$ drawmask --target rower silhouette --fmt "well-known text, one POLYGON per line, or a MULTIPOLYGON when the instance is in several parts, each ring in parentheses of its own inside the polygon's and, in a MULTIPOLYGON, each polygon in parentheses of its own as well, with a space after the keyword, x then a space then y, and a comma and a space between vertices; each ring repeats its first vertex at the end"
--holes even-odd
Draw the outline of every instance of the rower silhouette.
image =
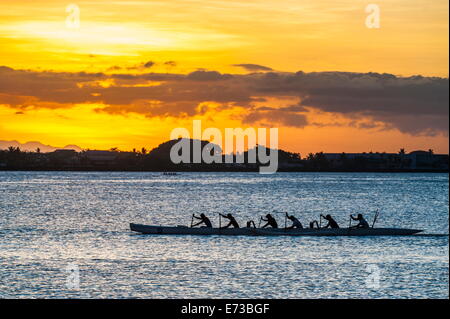
POLYGON ((267 219, 261 218, 262 221, 268 222, 263 226, 260 228, 265 228, 269 226, 273 228, 278 228, 278 225, 276 221, 272 215, 267 213, 266 218, 267 219))
POLYGON ((291 229, 295 228, 299 229, 303 229, 303 226, 299 220, 294 216, 287 213, 286 214, 286 218, 292 221, 292 225, 288 227, 285 228, 287 229, 291 229))
POLYGON ((240 228, 239 225, 236 220, 232 215, 233 214, 229 213, 226 215, 220 214, 219 212, 219 215, 229 220, 229 224, 225 226, 221 227, 223 229, 228 228, 232 226, 235 228, 240 228))
POLYGON ((324 227, 322 228, 331 228, 336 229, 340 228, 336 221, 328 214, 329 215, 324 216, 321 214, 320 216, 328 221, 328 224, 324 227))
POLYGON ((317 220, 312 220, 314 221, 310 222, 309 227, 310 229, 314 229, 315 228, 320 229, 320 228, 319 224, 317 220))
POLYGON ((349 227, 352 228, 370 228, 369 224, 368 223, 365 219, 362 214, 358 214, 356 218, 351 215, 350 216, 352 220, 359 221, 359 223, 357 225, 349 227))
POLYGON ((202 226, 208 228, 212 228, 212 224, 208 217, 206 217, 206 215, 202 213, 201 212, 200 217, 195 216, 195 214, 193 214, 193 218, 200 220, 201 221, 197 223, 192 225, 192 227, 198 226, 199 225, 203 223, 206 226, 202 226))
POLYGON ((248 228, 256 228, 256 226, 253 220, 249 220, 251 221, 247 221, 246 226, 248 228))

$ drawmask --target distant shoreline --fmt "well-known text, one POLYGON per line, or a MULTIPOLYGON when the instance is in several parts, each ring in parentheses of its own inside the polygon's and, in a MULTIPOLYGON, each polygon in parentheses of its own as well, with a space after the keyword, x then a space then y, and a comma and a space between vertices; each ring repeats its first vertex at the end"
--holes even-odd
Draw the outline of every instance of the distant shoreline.
POLYGON ((292 153, 281 150, 274 151, 259 145, 242 153, 231 154, 215 153, 213 160, 204 160, 201 156, 205 150, 212 156, 210 143, 206 141, 199 141, 201 148, 201 153, 194 153, 194 140, 187 140, 189 149, 186 158, 172 158, 172 149, 180 140, 171 140, 163 143, 149 152, 144 148, 140 151, 124 152, 114 149, 108 150, 88 150, 80 152, 73 150, 63 149, 48 153, 34 152, 24 152, 17 148, 12 147, 7 150, 0 150, 0 170, 7 171, 96 171, 107 172, 111 171, 136 172, 258 172, 262 169, 267 169, 271 172, 366 172, 399 173, 430 172, 449 173, 449 154, 434 154, 432 150, 424 151, 414 151, 407 153, 402 149, 397 153, 327 153, 319 152, 303 158, 297 153, 292 153), (277 154, 274 158, 271 154, 277 154))

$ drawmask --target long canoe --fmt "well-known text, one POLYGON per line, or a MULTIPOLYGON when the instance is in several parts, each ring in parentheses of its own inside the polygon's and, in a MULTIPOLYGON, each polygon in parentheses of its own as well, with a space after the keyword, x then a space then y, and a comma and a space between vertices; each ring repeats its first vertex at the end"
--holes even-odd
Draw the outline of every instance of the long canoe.
POLYGON ((204 235, 253 236, 404 236, 413 235, 423 231, 421 230, 413 229, 391 228, 379 228, 355 229, 351 228, 329 229, 279 229, 243 228, 229 228, 225 229, 200 227, 201 228, 192 228, 185 226, 157 226, 137 224, 130 223, 130 230, 144 234, 163 235, 204 235))

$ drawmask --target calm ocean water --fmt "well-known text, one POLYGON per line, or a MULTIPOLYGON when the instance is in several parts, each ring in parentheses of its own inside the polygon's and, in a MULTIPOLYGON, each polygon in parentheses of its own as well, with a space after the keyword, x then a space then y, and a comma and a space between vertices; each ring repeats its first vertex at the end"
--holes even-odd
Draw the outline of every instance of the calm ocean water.
MULTIPOLYGON (((0 297, 7 298, 311 298, 448 298, 449 255, 448 237, 384 237, 336 238, 148 236, 131 233, 128 228, 130 222, 167 225, 190 224, 191 213, 205 212, 210 215, 213 223, 218 224, 217 212, 232 213, 242 222, 274 210, 294 212, 304 224, 324 213, 333 214, 342 226, 348 226, 348 213, 366 212, 370 223, 376 209, 381 210, 378 226, 393 226, 424 229, 428 233, 448 233, 449 207, 448 174, 320 173, 278 173, 274 175, 261 175, 254 173, 182 173, 176 176, 165 176, 160 173, 52 172, 0 172, 0 297)), ((284 219, 280 214, 279 223, 284 226, 284 219)))

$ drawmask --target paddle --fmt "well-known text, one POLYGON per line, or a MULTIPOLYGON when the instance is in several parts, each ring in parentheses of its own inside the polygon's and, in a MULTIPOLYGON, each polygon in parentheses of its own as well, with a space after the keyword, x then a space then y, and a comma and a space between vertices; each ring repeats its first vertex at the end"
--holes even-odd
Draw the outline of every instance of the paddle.
POLYGON ((285 214, 285 227, 283 228, 287 229, 287 211, 285 214))
POLYGON ((378 217, 379 213, 379 212, 377 208, 374 218, 372 225, 372 228, 374 228, 375 223, 378 217))
POLYGON ((349 219, 349 223, 348 232, 349 232, 353 229, 352 226, 352 214, 350 214, 349 219))
POLYGON ((191 219, 191 224, 190 228, 194 227, 193 226, 193 223, 194 215, 193 213, 191 219))
POLYGON ((284 227, 286 230, 287 226, 287 217, 288 213, 287 212, 283 212, 274 210, 273 213, 280 214, 284 214, 284 225, 285 225, 284 227))

